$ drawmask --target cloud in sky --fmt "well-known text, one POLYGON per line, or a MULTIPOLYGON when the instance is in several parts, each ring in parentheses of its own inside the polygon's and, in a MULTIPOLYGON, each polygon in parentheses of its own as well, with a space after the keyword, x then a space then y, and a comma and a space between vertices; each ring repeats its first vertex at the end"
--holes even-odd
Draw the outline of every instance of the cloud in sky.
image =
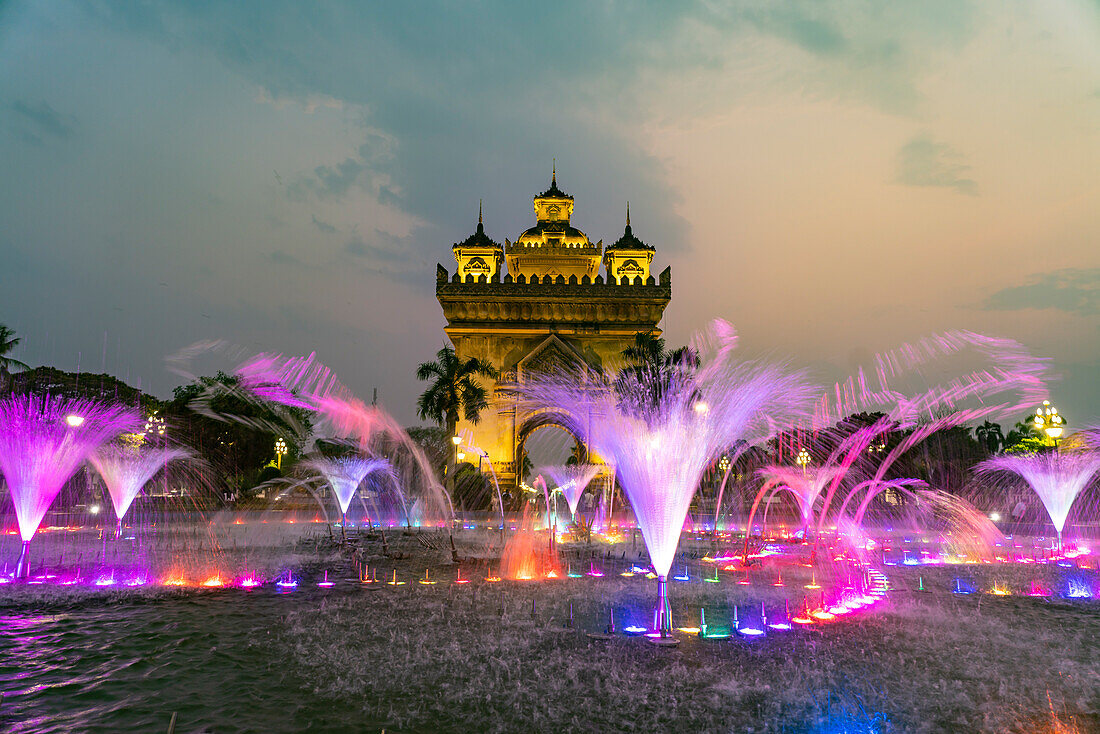
POLYGON ((318 219, 315 214, 311 216, 312 224, 320 231, 327 234, 331 234, 336 232, 337 228, 333 225, 327 222, 318 219))
POLYGON ((70 138, 76 130, 76 118, 71 115, 63 114, 54 109, 50 104, 42 100, 32 101, 18 99, 7 105, 9 122, 13 130, 26 141, 38 145, 48 140, 64 140, 70 138))
POLYGON ((1100 268, 1080 269, 1071 268, 1032 276, 1027 283, 1004 288, 993 293, 983 303, 984 309, 1010 311, 1028 309, 1052 309, 1087 316, 1100 315, 1100 268))
POLYGON ((912 138, 898 151, 896 182, 910 186, 951 188, 968 195, 977 195, 978 189, 976 181, 969 177, 970 166, 964 162, 964 156, 950 145, 935 141, 925 133, 912 138))

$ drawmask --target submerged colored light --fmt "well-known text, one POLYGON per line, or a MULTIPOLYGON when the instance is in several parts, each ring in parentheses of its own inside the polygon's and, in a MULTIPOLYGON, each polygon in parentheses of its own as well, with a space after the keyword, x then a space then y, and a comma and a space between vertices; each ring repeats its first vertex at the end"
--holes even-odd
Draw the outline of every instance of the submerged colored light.
POLYGON ((219 574, 205 580, 202 584, 202 586, 210 588, 219 588, 224 586, 224 583, 219 574))

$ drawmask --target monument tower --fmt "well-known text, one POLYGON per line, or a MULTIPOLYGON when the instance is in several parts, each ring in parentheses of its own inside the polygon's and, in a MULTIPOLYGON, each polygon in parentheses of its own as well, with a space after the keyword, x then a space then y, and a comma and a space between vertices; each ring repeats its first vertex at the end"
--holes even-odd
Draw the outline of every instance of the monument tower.
POLYGON ((445 329, 460 360, 477 357, 493 365, 501 373, 497 381, 488 380, 489 405, 476 426, 462 419, 457 428, 469 444, 483 450, 492 462, 502 486, 515 485, 517 460, 530 433, 547 425, 562 425, 552 409, 529 413, 515 403, 512 389, 534 373, 551 370, 573 372, 580 383, 590 380, 593 373, 617 365, 622 350, 633 343, 636 332, 660 333, 658 325, 671 296, 671 271, 667 266, 656 280, 649 272, 655 250, 633 234, 628 207, 624 234, 606 248, 572 225, 575 198, 558 188, 555 169, 549 189, 534 197, 535 225, 502 246, 486 234, 480 210, 475 233, 452 247, 457 266, 452 276, 443 265, 437 265, 436 293, 447 322, 445 329))

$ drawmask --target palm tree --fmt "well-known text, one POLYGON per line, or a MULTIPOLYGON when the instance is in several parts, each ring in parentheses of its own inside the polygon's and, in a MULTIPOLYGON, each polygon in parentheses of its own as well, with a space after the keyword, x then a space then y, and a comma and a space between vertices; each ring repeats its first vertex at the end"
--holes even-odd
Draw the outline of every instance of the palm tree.
POLYGON ((999 424, 986 420, 983 424, 975 428, 975 436, 980 443, 992 454, 998 453, 1005 445, 1005 438, 999 424))
POLYGON ((17 345, 21 342, 21 338, 15 337, 15 332, 3 324, 0 324, 0 390, 5 393, 9 391, 12 378, 11 374, 12 370, 30 370, 29 366, 22 362, 8 356, 17 345))
POLYGON ((421 419, 432 420, 447 429, 449 437, 454 435, 460 414, 467 420, 475 424, 479 422, 481 412, 487 407, 487 389, 474 379, 478 375, 495 379, 498 374, 491 364, 474 357, 463 361, 458 358, 453 348, 445 347, 437 352, 437 361, 421 363, 417 369, 417 379, 432 382, 421 395, 418 402, 418 414, 421 419))
POLYGON ((665 394, 674 387, 684 386, 700 363, 698 352, 687 345, 671 351, 665 350, 665 340, 650 332, 637 332, 633 344, 622 350, 621 355, 629 363, 619 374, 616 384, 620 397, 635 410, 655 409, 660 405, 665 394))

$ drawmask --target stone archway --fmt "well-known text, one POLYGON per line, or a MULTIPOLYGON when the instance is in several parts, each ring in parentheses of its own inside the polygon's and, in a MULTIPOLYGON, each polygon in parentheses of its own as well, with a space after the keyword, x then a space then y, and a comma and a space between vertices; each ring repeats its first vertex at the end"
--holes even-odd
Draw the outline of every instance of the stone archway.
MULTIPOLYGON (((517 431, 515 452, 517 463, 517 482, 522 480, 522 471, 518 464, 522 463, 522 458, 528 451, 527 440, 543 429, 559 429, 572 439, 573 446, 570 452, 579 463, 587 463, 589 459, 589 453, 586 445, 576 433, 570 429, 563 417, 555 411, 547 410, 530 416, 517 431)), ((538 467, 538 461, 533 468, 537 471, 538 467)))

